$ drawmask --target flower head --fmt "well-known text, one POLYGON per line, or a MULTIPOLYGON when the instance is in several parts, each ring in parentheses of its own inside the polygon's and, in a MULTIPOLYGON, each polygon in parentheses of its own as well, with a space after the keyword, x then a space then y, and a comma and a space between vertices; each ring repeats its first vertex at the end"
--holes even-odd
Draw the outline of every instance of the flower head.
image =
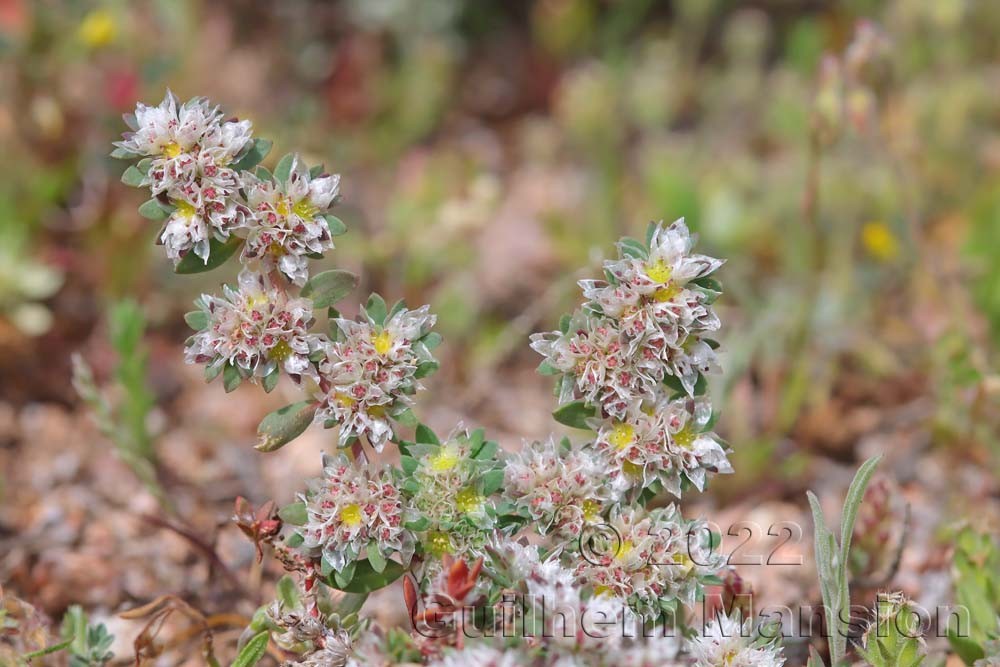
POLYGON ((484 548, 495 526, 495 501, 493 495, 503 482, 503 473, 495 456, 498 447, 495 442, 485 440, 482 430, 471 432, 457 429, 440 444, 419 443, 408 446, 410 456, 404 459, 404 470, 411 476, 408 483, 414 508, 424 528, 421 539, 425 552, 434 558, 440 559, 447 554, 459 554, 466 558, 482 556, 484 548))
POLYGON ((739 620, 722 615, 718 615, 704 626, 704 632, 689 643, 688 649, 695 661, 695 667, 780 667, 785 662, 781 647, 775 643, 764 641, 752 632, 753 619, 747 619, 742 624, 739 620))
POLYGON ((331 232, 324 215, 336 199, 339 189, 339 175, 313 176, 297 155, 292 158, 291 168, 287 179, 259 178, 250 174, 245 175, 247 205, 249 210, 243 223, 247 236, 243 252, 243 261, 258 260, 269 268, 277 268, 294 284, 303 285, 308 277, 308 256, 333 249, 331 232))
POLYGON ((585 524, 598 522, 606 509, 621 496, 622 484, 609 483, 611 468, 605 460, 579 448, 565 447, 551 439, 544 442, 536 442, 526 446, 516 455, 506 461, 504 495, 519 513, 533 521, 541 534, 551 533, 563 539, 577 538, 585 524))
POLYGON ((595 447, 610 462, 612 478, 621 478, 627 485, 639 485, 644 488, 658 481, 677 498, 681 496, 685 480, 700 491, 704 490, 707 473, 732 473, 724 444, 715 434, 707 429, 712 416, 712 408, 707 399, 700 397, 693 399, 685 397, 670 399, 660 390, 656 402, 645 404, 622 420, 607 420, 599 422, 595 447))
POLYGON ((652 390, 655 381, 636 372, 616 323, 609 319, 578 313, 569 322, 566 330, 531 335, 531 347, 542 355, 552 371, 563 374, 559 395, 561 403, 567 403, 579 397, 601 408, 607 415, 622 415, 652 390))
POLYGON ((390 468, 377 468, 353 463, 343 456, 325 461, 322 477, 312 481, 308 492, 301 497, 306 506, 307 522, 300 528, 303 539, 302 548, 309 552, 318 554, 338 572, 350 563, 375 551, 384 558, 397 552, 406 564, 412 555, 414 547, 414 536, 405 526, 409 511, 390 468))
POLYGON ((188 363, 204 363, 217 373, 227 364, 234 366, 245 376, 267 377, 280 367, 296 378, 312 370, 308 356, 319 344, 320 338, 307 332, 313 321, 311 301, 303 298, 292 298, 283 290, 276 288, 262 275, 244 269, 238 276, 238 290, 225 285, 223 298, 204 294, 197 302, 203 327, 188 342, 186 355, 188 363))
POLYGON ((191 251, 204 260, 208 260, 211 238, 225 240, 242 219, 245 209, 240 200, 241 177, 230 165, 251 141, 251 125, 249 121, 223 121, 220 108, 211 106, 206 98, 195 98, 181 105, 170 91, 156 108, 139 103, 134 114, 125 118, 134 131, 126 134, 124 140, 115 144, 125 154, 146 157, 138 164, 144 176, 140 184, 149 186, 152 195, 164 198, 173 208, 160 237, 169 257, 176 262, 191 251))
POLYGON ((646 512, 632 508, 613 511, 608 525, 613 529, 599 541, 591 541, 581 546, 584 552, 575 572, 599 594, 607 594, 627 600, 638 614, 653 617, 659 615, 664 605, 672 605, 675 600, 690 606, 702 588, 701 579, 716 572, 723 565, 724 557, 712 550, 710 533, 703 522, 684 520, 674 505, 646 512))
POLYGON ((325 358, 319 363, 320 391, 317 398, 322 404, 317 414, 318 419, 340 427, 340 442, 343 447, 353 438, 365 436, 379 452, 392 434, 391 418, 410 404, 410 395, 420 388, 418 378, 437 367, 427 345, 428 334, 436 319, 427 305, 412 311, 401 307, 381 320, 366 313, 357 320, 337 319, 338 337, 325 346, 325 358))

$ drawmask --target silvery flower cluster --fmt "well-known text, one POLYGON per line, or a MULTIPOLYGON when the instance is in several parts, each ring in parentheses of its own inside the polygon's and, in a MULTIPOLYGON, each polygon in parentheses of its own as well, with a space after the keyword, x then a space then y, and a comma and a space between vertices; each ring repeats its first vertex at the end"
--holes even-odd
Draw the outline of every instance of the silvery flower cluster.
POLYGON ((195 315, 203 326, 189 341, 185 356, 190 363, 206 364, 209 374, 221 372, 227 364, 250 376, 268 377, 281 366, 289 375, 300 376, 311 368, 309 357, 321 340, 308 332, 313 323, 312 302, 304 298, 294 298, 271 282, 266 275, 244 270, 238 275, 238 287, 223 286, 223 297, 204 295, 195 302, 199 309, 195 315))
POLYGON ((429 306, 411 309, 373 294, 352 319, 333 306, 357 285, 358 277, 337 269, 311 274, 309 260, 322 256, 347 227, 328 211, 339 197, 339 178, 288 154, 271 171, 261 165, 271 143, 252 136, 249 121, 225 120, 222 112, 201 97, 181 104, 170 92, 158 107, 139 105, 113 155, 139 160, 123 174, 124 183, 151 190, 139 213, 164 225, 158 237, 179 273, 208 272, 232 257, 242 265, 235 285, 201 297, 185 319, 197 331, 187 340, 187 362, 204 365, 208 380, 220 375, 228 392, 247 379, 270 392, 283 375, 302 391, 304 398, 264 417, 258 449, 270 452, 297 437, 312 423, 339 429, 334 456, 324 456, 321 474, 278 514, 239 512, 240 526, 258 545, 268 544, 303 589, 264 610, 273 638, 303 665, 389 664, 394 659, 437 665, 633 666, 693 664, 697 667, 778 666, 784 660, 775 646, 730 631, 750 629, 727 617, 711 621, 703 637, 639 636, 639 629, 682 617, 725 563, 705 522, 685 519, 674 504, 646 506, 661 490, 678 497, 691 488, 703 490, 710 474, 731 472, 726 445, 711 429, 716 415, 705 393, 705 375, 717 370, 716 343, 710 337, 721 325, 711 305, 722 289, 710 276, 723 262, 692 252, 694 241, 683 221, 651 225, 644 242, 623 238, 617 259, 604 263, 604 279, 581 281, 585 303, 555 331, 532 336, 532 347, 544 357, 539 371, 557 378, 558 422, 592 432, 584 443, 550 437, 507 455, 481 431, 458 427, 441 439, 414 415, 414 395, 439 365, 432 352, 440 342, 429 306), (413 625, 421 595, 454 632, 464 623, 452 617, 461 604, 488 605, 481 610, 525 633, 532 640, 463 642, 460 636, 387 638, 357 619, 356 608, 332 613, 331 589, 365 596, 401 578, 413 625), (509 619, 496 615, 504 595, 513 591, 528 601, 509 619), (390 442, 398 448, 399 466, 375 463, 390 442), (571 619, 569 632, 551 632, 554 617, 571 619))
POLYGON ((409 562, 414 550, 415 537, 404 525, 408 517, 402 494, 390 467, 378 469, 371 465, 361 467, 342 456, 336 459, 324 461, 323 476, 311 483, 309 491, 299 497, 306 510, 306 521, 299 529, 303 539, 301 549, 318 553, 324 566, 340 572, 360 556, 376 561, 398 554, 404 564, 409 562))
POLYGON ((320 404, 317 418, 340 425, 340 444, 345 445, 351 439, 363 436, 380 452, 393 432, 390 419, 412 403, 410 396, 420 387, 419 378, 436 369, 437 365, 427 344, 435 341, 428 337, 436 318, 426 305, 416 310, 400 307, 382 317, 367 310, 356 320, 336 318, 337 337, 325 345, 318 368, 322 379, 316 397, 320 404))
POLYGON ((592 540, 584 546, 575 570, 580 580, 599 595, 606 594, 629 601, 635 612, 654 619, 661 611, 671 611, 678 602, 690 606, 702 590, 702 580, 718 572, 726 558, 713 548, 711 532, 703 521, 685 521, 675 506, 671 506, 648 511, 630 507, 625 509, 614 508, 608 520, 609 530, 602 535, 603 542, 592 540))
POLYGON ((724 443, 710 430, 713 409, 704 394, 705 376, 717 370, 716 342, 709 337, 721 324, 711 305, 722 289, 710 276, 723 261, 692 252, 694 240, 682 218, 669 225, 651 224, 645 244, 630 238, 618 243, 619 258, 604 263, 605 280, 584 280, 579 283, 586 301, 582 309, 564 320, 561 330, 533 335, 531 346, 544 357, 540 371, 557 377, 557 395, 564 411, 590 414, 587 424, 599 433, 595 446, 614 467, 613 475, 643 489, 658 484, 678 497, 689 484, 702 491, 708 473, 731 472, 724 443))
POLYGON ((578 538, 586 525, 595 525, 603 521, 602 515, 615 503, 620 501, 624 489, 620 479, 615 479, 615 470, 606 460, 578 447, 572 447, 569 442, 559 443, 550 437, 547 441, 526 444, 519 453, 510 457, 506 462, 504 494, 517 513, 534 523, 539 533, 567 540, 578 538))
POLYGON ((140 163, 143 176, 137 184, 149 186, 151 194, 173 207, 159 238, 170 258, 177 262, 190 251, 206 262, 210 252, 210 239, 225 240, 244 222, 246 209, 240 197, 241 173, 232 167, 236 159, 251 142, 251 123, 247 121, 224 121, 222 112, 203 98, 195 98, 181 105, 170 91, 156 108, 138 103, 135 113, 124 118, 134 132, 126 134, 123 141, 116 143, 120 155, 144 157, 140 163))
POLYGON ((332 237, 327 223, 322 214, 330 208, 339 193, 339 175, 322 175, 314 178, 299 158, 294 156, 287 180, 281 181, 248 174, 244 180, 248 213, 245 220, 246 239, 243 251, 243 260, 259 260, 264 271, 277 269, 296 285, 303 286, 308 278, 309 255, 322 253, 333 248, 332 237))

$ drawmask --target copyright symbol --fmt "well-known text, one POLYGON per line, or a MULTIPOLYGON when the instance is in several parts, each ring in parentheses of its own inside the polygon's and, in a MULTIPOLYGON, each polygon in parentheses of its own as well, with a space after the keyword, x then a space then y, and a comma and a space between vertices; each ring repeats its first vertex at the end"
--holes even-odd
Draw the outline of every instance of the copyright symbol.
POLYGON ((582 556, 587 562, 593 565, 605 565, 619 553, 623 542, 620 534, 614 526, 605 523, 603 524, 591 524, 585 525, 579 536, 579 549, 582 556))

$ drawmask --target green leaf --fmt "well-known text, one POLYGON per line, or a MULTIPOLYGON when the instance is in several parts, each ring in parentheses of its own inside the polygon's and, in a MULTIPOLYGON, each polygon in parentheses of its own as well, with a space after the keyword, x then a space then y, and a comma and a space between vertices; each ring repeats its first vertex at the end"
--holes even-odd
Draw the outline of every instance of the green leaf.
POLYGON ((273 180, 273 176, 271 172, 267 168, 262 165, 258 165, 254 170, 254 175, 259 179, 263 181, 269 181, 273 180))
POLYGON ((207 328, 209 320, 208 313, 202 310, 187 312, 184 317, 185 321, 193 330, 200 331, 207 328))
POLYGON ((418 364, 414 373, 414 378, 418 379, 426 377, 436 372, 439 368, 439 363, 436 361, 426 361, 418 364))
POLYGON ((276 368, 269 373, 269 374, 262 377, 261 383, 265 393, 270 393, 276 386, 280 377, 280 371, 276 368))
POLYGON ((983 647, 973 640, 968 637, 957 634, 951 626, 947 631, 947 637, 950 645, 954 651, 965 663, 971 667, 976 661, 985 658, 985 653, 983 647))
POLYGON ((231 667, 254 667, 260 660, 266 652, 269 641, 269 634, 266 630, 254 636, 240 651, 233 663, 231 667))
POLYGON ((704 276, 693 280, 690 283, 708 292, 714 292, 720 294, 723 292, 722 284, 714 278, 708 276, 704 276))
POLYGON ((226 363, 223 373, 223 382, 226 393, 229 393, 235 390, 242 383, 242 378, 237 367, 230 363, 226 363))
POLYGON ((209 256, 207 261, 197 256, 192 250, 184 255, 175 267, 175 273, 186 275, 210 271, 222 265, 239 249, 244 240, 234 236, 223 243, 214 238, 209 240, 209 256))
POLYGON ((308 515, 305 503, 300 501, 285 506, 278 510, 278 515, 282 521, 291 525, 300 526, 306 524, 308 520, 308 515))
POLYGON ((369 298, 366 304, 365 311, 370 319, 377 325, 384 325, 387 314, 387 306, 383 298, 378 293, 373 293, 369 298))
POLYGON ((402 455, 400 462, 403 472, 407 475, 412 475, 418 467, 418 461, 414 457, 407 455, 402 455))
POLYGON ((250 148, 230 167, 237 171, 251 170, 263 160, 271 150, 272 144, 270 140, 259 138, 253 140, 250 148))
POLYGON ((128 150, 124 149, 120 147, 115 147, 109 155, 113 158, 120 159, 131 159, 135 157, 135 154, 128 150))
MULTIPOLYGON (((67 648, 75 641, 71 638, 71 639, 25 654, 20 657, 26 661, 30 661, 34 659, 55 653, 63 650, 67 648)), ((14 665, 19 663, 10 663, 14 665)))
POLYGON ((590 426, 587 425, 586 420, 595 416, 595 409, 581 400, 577 400, 562 406, 552 413, 555 420, 560 423, 578 429, 590 430, 590 426))
POLYGON ((409 407, 408 407, 396 413, 391 415, 396 422, 402 425, 410 428, 415 427, 419 423, 417 417, 409 407))
POLYGON ((479 461, 486 461, 494 459, 499 448, 497 441, 486 441, 477 449, 473 451, 472 458, 479 461))
POLYGON ((348 563, 339 571, 334 570, 333 575, 334 581, 337 585, 337 587, 345 587, 350 585, 355 575, 357 567, 357 561, 353 561, 348 563))
POLYGON ((121 176, 121 182, 130 187, 139 187, 143 186, 146 179, 146 174, 141 171, 135 166, 129 166, 121 176))
POLYGON ((498 490, 503 485, 505 469, 490 470, 482 476, 483 494, 488 496, 498 490))
POLYGON ((373 546, 370 546, 367 553, 367 560, 375 573, 381 574, 385 569, 387 565, 387 562, 385 558, 378 549, 373 546))
POLYGON ((267 415, 261 422, 257 431, 259 440, 255 448, 259 451, 269 452, 277 450, 303 433, 312 423, 319 404, 312 401, 301 401, 282 407, 267 415))
POLYGON ((848 560, 853 530, 859 508, 863 500, 865 491, 872 476, 881 459, 881 454, 869 459, 861 465, 848 490, 845 501, 841 524, 840 559, 841 564, 846 564, 848 560))
POLYGON ((351 593, 366 594, 389 585, 402 576, 406 570, 403 566, 393 560, 387 560, 385 569, 381 572, 376 572, 368 561, 362 561, 356 562, 355 570, 349 584, 339 585, 333 577, 326 577, 325 583, 333 588, 351 593))
POLYGON ((145 218, 157 222, 162 221, 168 218, 173 210, 173 207, 168 207, 155 198, 153 198, 142 204, 138 209, 139 214, 145 218))
POLYGON ((419 519, 412 521, 406 523, 405 526, 407 529, 415 532, 420 532, 425 530, 431 525, 429 519, 426 517, 420 517, 419 519))
POLYGON ((572 316, 565 314, 560 317, 559 323, 559 331, 564 334, 568 333, 572 320, 572 316))
POLYGON ((561 371, 557 368, 552 365, 548 360, 543 360, 536 369, 539 374, 545 376, 549 376, 558 375, 561 371))
POLYGON ((320 176, 324 173, 325 167, 322 163, 311 167, 309 171, 310 177, 312 179, 318 178, 320 176))
POLYGON ((346 224, 337 217, 331 214, 325 214, 322 216, 325 220, 330 232, 331 236, 339 236, 345 234, 348 230, 346 224))
POLYGON ((826 667, 822 657, 816 649, 812 645, 809 648, 809 656, 807 664, 806 662, 806 667, 826 667))
POLYGON ((304 538, 302 534, 298 532, 291 534, 285 542, 286 545, 291 548, 296 548, 300 546, 304 543, 304 538))
POLYGON ((622 255, 628 257, 639 259, 648 259, 648 250, 644 244, 637 240, 629 237, 623 237, 619 242, 619 247, 622 255))
POLYGON ((651 246, 653 237, 658 226, 658 222, 650 222, 647 227, 645 238, 645 244, 647 248, 651 246))
POLYGON ((315 309, 328 308, 351 292, 359 283, 358 276, 350 272, 342 270, 331 270, 316 274, 306 282, 301 291, 301 296, 312 299, 315 309))
POLYGON ((428 350, 432 350, 438 347, 442 341, 442 336, 435 332, 430 332, 420 339, 420 340, 428 350))
POLYGON ((295 581, 291 576, 286 574, 277 583, 277 599, 289 609, 294 609, 298 607, 300 603, 300 597, 298 588, 295 581))
POLYGON ((279 161, 274 170, 274 176, 276 180, 282 183, 286 183, 289 179, 293 165, 296 156, 293 154, 286 154, 279 161))
POLYGON ((432 430, 427 426, 423 424, 419 424, 416 428, 415 433, 415 442, 423 444, 441 445, 440 441, 432 430))

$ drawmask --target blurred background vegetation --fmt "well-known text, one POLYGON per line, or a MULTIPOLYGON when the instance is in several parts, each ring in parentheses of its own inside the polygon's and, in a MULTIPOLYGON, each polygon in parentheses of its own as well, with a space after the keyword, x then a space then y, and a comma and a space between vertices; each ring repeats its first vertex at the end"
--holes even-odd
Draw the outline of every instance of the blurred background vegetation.
MULTIPOLYGON (((199 383, 178 369, 189 301, 231 275, 176 278, 154 243, 156 228, 135 213, 142 196, 117 183, 125 165, 106 157, 136 100, 157 104, 168 86, 182 98, 205 94, 276 142, 269 164, 294 147, 343 176, 340 216, 351 229, 325 261, 363 275, 362 289, 433 305, 444 337, 442 368, 420 403, 424 414, 442 410, 500 433, 506 447, 549 433, 547 382, 536 376, 526 334, 551 328, 578 300, 574 282, 597 271, 620 234, 640 235, 650 219, 684 217, 701 238, 703 252, 729 258, 721 273, 725 373, 715 388, 725 412, 719 426, 735 448, 736 475, 713 486, 717 498, 780 497, 799 501, 820 460, 848 463, 880 450, 905 484, 928 451, 1000 473, 1000 380, 996 373, 1000 299, 1000 3, 987 0, 760 0, 752 1, 552 0, 493 2, 442 0, 253 1, 0 0, 0 136, 4 145, 0 199, 0 398, 14 410, 38 402, 78 405, 69 381, 71 352, 86 347, 99 375, 114 375, 104 313, 126 296, 141 302, 147 321, 154 400, 178 428, 184 399, 199 383)), ((978 501, 958 494, 956 512, 978 501)))

